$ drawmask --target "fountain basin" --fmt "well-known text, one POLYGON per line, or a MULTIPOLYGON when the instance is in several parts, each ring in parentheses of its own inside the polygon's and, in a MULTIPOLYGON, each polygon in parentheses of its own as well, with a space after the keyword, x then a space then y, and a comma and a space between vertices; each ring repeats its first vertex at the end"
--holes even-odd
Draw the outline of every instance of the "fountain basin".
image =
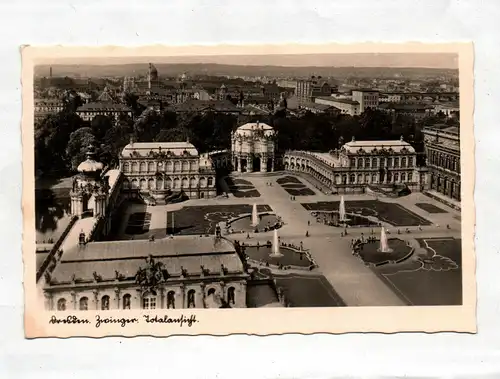
POLYGON ((260 213, 259 216, 259 222, 256 228, 252 225, 252 215, 246 215, 230 220, 227 224, 229 228, 234 230, 235 233, 244 232, 254 232, 257 227, 258 231, 260 232, 264 232, 265 227, 272 227, 276 225, 278 221, 278 217, 274 214, 266 213, 260 213))
POLYGON ((346 213, 344 221, 340 220, 340 215, 338 211, 316 211, 314 216, 322 222, 324 220, 326 225, 337 227, 375 227, 380 225, 380 223, 372 221, 366 217, 358 214, 352 213, 346 213))
POLYGON ((305 251, 300 252, 285 246, 280 246, 280 256, 273 256, 272 248, 265 245, 261 246, 245 246, 244 252, 250 260, 267 262, 271 265, 296 266, 306 268, 314 264, 310 259, 305 251))
POLYGON ((398 239, 388 239, 388 245, 392 252, 381 252, 379 246, 379 241, 364 243, 362 248, 359 252, 360 258, 366 263, 376 265, 376 266, 383 265, 394 262, 395 263, 400 263, 410 258, 413 254, 413 248, 407 245, 406 241, 398 239))

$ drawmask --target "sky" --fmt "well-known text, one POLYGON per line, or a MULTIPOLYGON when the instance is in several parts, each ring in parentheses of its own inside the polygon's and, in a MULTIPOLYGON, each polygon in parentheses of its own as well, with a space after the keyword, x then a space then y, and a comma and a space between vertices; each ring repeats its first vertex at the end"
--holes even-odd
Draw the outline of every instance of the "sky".
POLYGON ((136 57, 90 58, 86 57, 78 58, 60 58, 52 60, 44 59, 44 64, 55 65, 59 64, 100 65, 115 65, 135 63, 162 63, 166 64, 193 63, 213 63, 235 65, 251 65, 264 66, 262 65, 297 67, 311 66, 322 67, 410 67, 419 67, 449 69, 458 69, 458 54, 451 53, 344 53, 342 54, 290 54, 284 55, 278 54, 256 55, 233 55, 193 56, 147 57, 149 56, 136 57))

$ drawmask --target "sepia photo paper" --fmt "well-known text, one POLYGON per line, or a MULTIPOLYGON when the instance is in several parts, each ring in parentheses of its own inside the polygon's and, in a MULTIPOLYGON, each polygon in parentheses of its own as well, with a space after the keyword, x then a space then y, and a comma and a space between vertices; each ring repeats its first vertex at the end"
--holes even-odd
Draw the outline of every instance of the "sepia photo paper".
POLYGON ((428 44, 422 43, 363 44, 148 47, 22 47, 23 245, 26 337, 66 337, 141 336, 377 332, 476 332, 476 295, 474 238, 475 210, 474 206, 473 47, 471 43, 428 44))

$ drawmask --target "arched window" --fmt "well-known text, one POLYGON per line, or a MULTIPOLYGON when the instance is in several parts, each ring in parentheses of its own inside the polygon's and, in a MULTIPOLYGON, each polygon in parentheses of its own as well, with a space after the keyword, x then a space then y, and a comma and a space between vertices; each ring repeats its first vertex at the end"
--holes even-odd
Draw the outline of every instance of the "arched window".
POLYGON ((412 182, 413 178, 413 175, 411 171, 409 174, 408 172, 408 182, 412 182))
POLYGON ((133 179, 131 182, 131 188, 134 189, 138 189, 139 187, 139 183, 137 179, 133 179))
POLYGON ((175 161, 174 166, 174 172, 178 172, 181 171, 181 163, 179 161, 175 161))
POLYGON ((128 162, 125 162, 123 165, 123 171, 125 172, 129 172, 130 168, 130 166, 128 162))
POLYGON ((139 172, 143 173, 146 172, 146 163, 144 162, 140 162, 139 168, 139 172))
POLYGON ((365 183, 370 183, 370 176, 371 175, 367 174, 365 176, 365 183))
POLYGON ((148 293, 144 295, 142 300, 143 304, 143 309, 156 309, 156 296, 152 296, 154 295, 148 293))
POLYGON ((199 182, 200 187, 204 188, 205 186, 206 188, 207 182, 206 178, 202 177, 199 182))
POLYGON ((377 176, 378 175, 374 174, 372 176, 372 181, 370 182, 375 183, 377 182, 377 176))
POLYGON ((401 160, 401 166, 403 167, 407 167, 406 158, 407 157, 402 157, 401 160))
POLYGON ((213 186, 213 181, 214 183, 213 177, 209 177, 208 180, 208 185, 209 187, 213 186))
POLYGON ((182 164, 182 171, 184 172, 189 171, 189 162, 187 161, 183 161, 182 164))
POLYGON ((162 177, 160 177, 156 179, 156 189, 158 190, 163 189, 164 182, 162 177))
POLYGON ((397 157, 395 158, 394 159, 394 167, 398 168, 400 164, 400 161, 398 157, 397 157))
POLYGON ((406 173, 402 173, 401 176, 401 181, 404 182, 406 181, 406 173))
POLYGON ((189 183, 188 178, 184 177, 183 179, 182 177, 182 188, 188 188, 189 183))
POLYGON ((123 297, 123 309, 127 309, 127 310, 131 309, 131 295, 129 294, 125 294, 123 297))
POLYGON ((377 168, 378 166, 378 158, 372 158, 372 166, 373 168, 377 168))
POLYGON ((79 303, 79 309, 80 311, 84 311, 88 310, 88 298, 86 297, 81 297, 79 303))
POLYGON ((358 166, 359 168, 363 168, 364 166, 364 162, 363 158, 361 158, 357 160, 358 166))
POLYGON ((152 172, 156 171, 154 169, 154 164, 153 162, 149 162, 148 165, 148 172, 152 172))
POLYGON ((399 175, 398 173, 394 173, 394 182, 397 182, 395 183, 399 182, 399 175))
POLYGON ((138 163, 136 162, 132 162, 131 167, 131 171, 135 173, 138 172, 138 163))
POLYGON ((179 187, 180 189, 181 182, 179 178, 174 178, 174 188, 178 189, 179 187))
POLYGON ((214 288, 210 288, 207 293, 207 296, 210 296, 215 295, 215 291, 216 292, 214 288))
POLYGON ((393 158, 388 158, 388 167, 393 167, 393 158))
POLYGON ((123 189, 129 189, 129 185, 130 185, 129 181, 126 179, 124 180, 122 185, 123 189))
POLYGON ((357 183, 363 183, 363 175, 359 174, 357 177, 357 183))
POLYGON ((167 160, 166 167, 166 171, 168 172, 172 172, 173 170, 173 163, 170 159, 168 162, 167 160))
POLYGON ((175 309, 175 292, 173 291, 169 291, 167 294, 167 308, 171 309, 175 309))
POLYGON ((60 298, 57 302, 57 310, 60 311, 65 311, 66 309, 66 299, 62 298, 60 298))
POLYGON ((188 308, 195 308, 196 304, 195 303, 195 290, 189 290, 187 296, 188 304, 188 308))
POLYGON ((350 174, 349 180, 350 184, 351 184, 355 183, 356 179, 355 175, 354 174, 350 174))
POLYGON ((140 189, 142 190, 146 190, 147 188, 147 183, 145 179, 141 179, 140 182, 140 189))
POLYGON ((101 298, 101 310, 109 310, 110 304, 110 297, 106 295, 101 298))
POLYGON ((229 286, 227 295, 228 303, 231 305, 235 304, 235 289, 234 287, 230 287, 229 286))
POLYGON ((366 168, 370 168, 371 164, 371 159, 369 158, 365 158, 365 164, 364 164, 366 168))
POLYGON ((191 189, 196 188, 196 180, 193 176, 190 180, 190 187, 191 189))

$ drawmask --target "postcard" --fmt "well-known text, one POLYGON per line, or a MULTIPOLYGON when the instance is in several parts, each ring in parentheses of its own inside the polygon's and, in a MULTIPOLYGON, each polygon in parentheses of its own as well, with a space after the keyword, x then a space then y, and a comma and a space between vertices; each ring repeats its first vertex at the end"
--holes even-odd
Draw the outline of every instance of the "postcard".
POLYGON ((472 43, 332 44, 321 45, 140 47, 22 47, 23 71, 23 243, 26 337, 139 336, 378 332, 476 332, 476 294, 474 237, 475 211, 474 203, 473 50, 472 43))

